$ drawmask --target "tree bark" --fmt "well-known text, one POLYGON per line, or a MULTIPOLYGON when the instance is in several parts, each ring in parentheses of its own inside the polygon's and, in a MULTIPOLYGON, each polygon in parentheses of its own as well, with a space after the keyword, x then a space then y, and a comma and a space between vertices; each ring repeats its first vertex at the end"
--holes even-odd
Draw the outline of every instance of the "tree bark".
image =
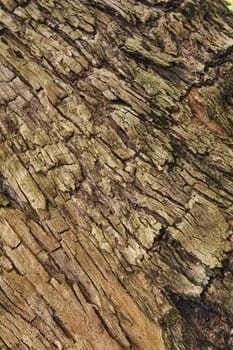
POLYGON ((233 236, 232 176, 233 74, 233 17, 223 1, 197 0, 174 1, 132 0, 0 0, 0 234, 0 349, 117 350, 121 349, 142 350, 233 350, 233 236))

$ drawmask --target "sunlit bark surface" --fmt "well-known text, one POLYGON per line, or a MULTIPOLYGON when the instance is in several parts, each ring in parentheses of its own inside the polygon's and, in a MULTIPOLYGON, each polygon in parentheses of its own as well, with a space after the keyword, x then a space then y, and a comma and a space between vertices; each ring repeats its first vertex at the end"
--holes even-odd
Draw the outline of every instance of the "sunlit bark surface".
POLYGON ((0 349, 21 350, 121 350, 232 350, 233 304, 233 204, 232 168, 233 162, 232 139, 233 109, 233 17, 221 0, 156 1, 152 0, 0 0, 0 292, 0 349))

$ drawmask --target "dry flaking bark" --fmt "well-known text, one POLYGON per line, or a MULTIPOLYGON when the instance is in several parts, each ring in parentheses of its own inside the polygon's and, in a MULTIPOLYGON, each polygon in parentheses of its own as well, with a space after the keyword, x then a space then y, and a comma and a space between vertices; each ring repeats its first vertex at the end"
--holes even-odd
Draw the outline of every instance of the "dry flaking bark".
POLYGON ((69 350, 74 349, 209 350, 232 349, 233 305, 232 169, 233 79, 233 18, 223 1, 85 0, 0 0, 0 230, 1 264, 0 287, 0 349, 60 349, 69 350))

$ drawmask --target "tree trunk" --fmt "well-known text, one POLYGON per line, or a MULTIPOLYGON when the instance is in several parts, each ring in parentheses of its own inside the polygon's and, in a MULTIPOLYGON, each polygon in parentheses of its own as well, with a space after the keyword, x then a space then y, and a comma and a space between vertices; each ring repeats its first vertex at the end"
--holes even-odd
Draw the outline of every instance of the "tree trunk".
POLYGON ((121 349, 160 350, 233 350, 233 236, 232 174, 233 76, 233 17, 222 0, 155 1, 151 0, 0 0, 0 190, 0 240, 1 244, 0 307, 0 349, 117 350, 121 349))

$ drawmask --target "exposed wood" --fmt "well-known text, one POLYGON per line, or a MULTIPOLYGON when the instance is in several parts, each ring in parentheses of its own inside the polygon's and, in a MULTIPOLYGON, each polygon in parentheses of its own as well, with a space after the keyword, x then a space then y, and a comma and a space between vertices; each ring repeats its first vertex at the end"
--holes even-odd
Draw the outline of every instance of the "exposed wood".
POLYGON ((0 266, 0 349, 119 350, 232 350, 233 318, 233 193, 232 178, 233 152, 232 148, 233 116, 233 17, 223 1, 85 0, 0 0, 0 266))

